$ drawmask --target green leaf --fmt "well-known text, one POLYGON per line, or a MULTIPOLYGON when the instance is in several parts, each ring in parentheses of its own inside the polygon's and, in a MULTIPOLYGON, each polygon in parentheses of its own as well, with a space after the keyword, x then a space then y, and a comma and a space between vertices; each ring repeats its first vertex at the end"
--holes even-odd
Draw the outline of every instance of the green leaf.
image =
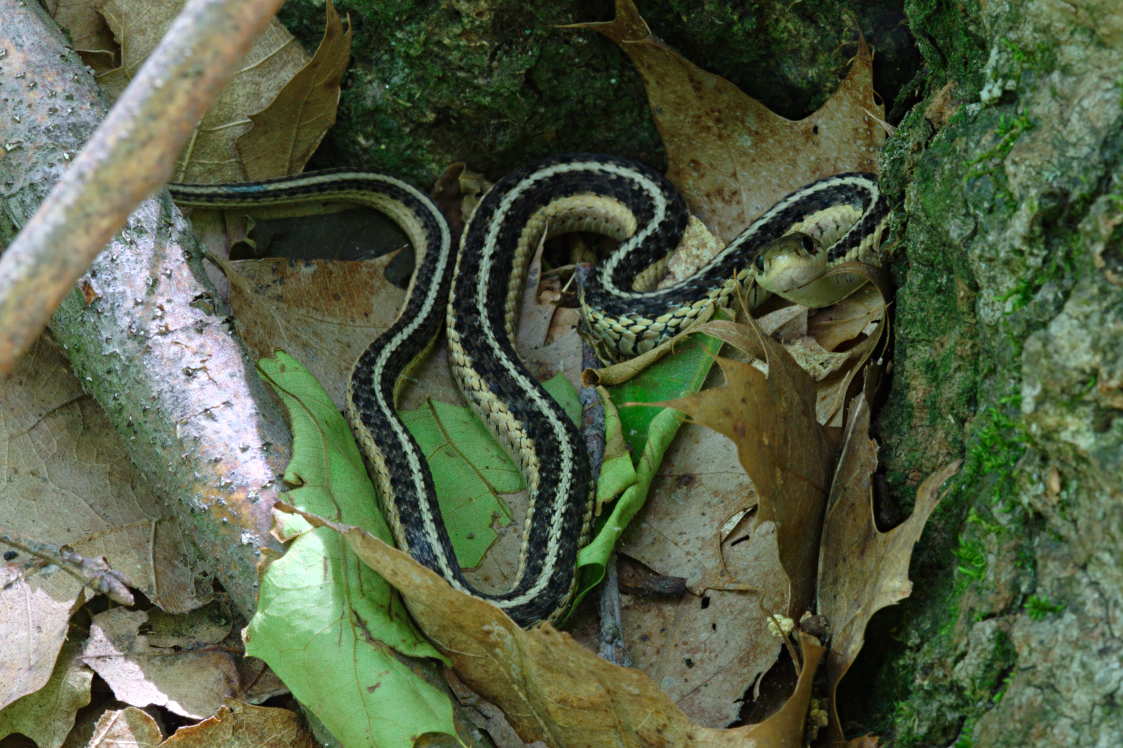
MULTIPOLYGON (((525 480, 518 467, 470 409, 441 402, 430 401, 425 407, 399 413, 416 440, 429 465, 443 518, 459 562, 464 568, 472 568, 478 565, 497 537, 494 527, 509 525, 512 515, 503 497, 526 490, 525 480)), ((578 393, 563 375, 557 375, 542 385, 554 397, 575 422, 579 421, 581 409, 578 393)))
MULTIPOLYGON (((444 658, 416 631, 400 600, 387 583, 356 558, 338 535, 326 529, 310 530, 302 521, 286 523, 287 536, 295 536, 283 557, 270 563, 262 577, 258 609, 245 632, 247 654, 264 659, 303 705, 309 707, 343 745, 409 746, 424 733, 456 734, 448 695, 429 684, 392 650, 414 657, 444 658)), ((376 497, 348 425, 315 379, 292 358, 282 353, 259 362, 259 371, 281 399, 289 413, 293 436, 293 457, 283 477, 292 488, 286 495, 288 501, 304 510, 361 527, 392 543, 390 532, 376 506, 376 497)))
MULTIPOLYGON (((700 390, 712 366, 722 342, 709 337, 696 335, 677 347, 674 354, 661 359, 627 382, 608 388, 612 402, 619 411, 620 430, 631 451, 635 477, 600 523, 598 532, 578 555, 580 579, 577 602, 603 579, 605 566, 620 536, 644 504, 663 457, 684 419, 684 415, 674 409, 640 404, 669 400, 700 390)), ((618 480, 620 466, 612 466, 607 477, 603 474, 598 486, 598 500, 601 494, 600 488, 606 480, 618 480)), ((606 406, 606 424, 610 424, 608 414, 611 409, 606 406)))

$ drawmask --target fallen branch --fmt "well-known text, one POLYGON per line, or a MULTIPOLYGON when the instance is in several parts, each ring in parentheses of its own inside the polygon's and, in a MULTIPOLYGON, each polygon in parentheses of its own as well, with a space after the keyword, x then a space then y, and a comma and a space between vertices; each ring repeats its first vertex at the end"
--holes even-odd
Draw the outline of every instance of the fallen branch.
POLYGON ((7 370, 61 301, 49 325, 54 338, 66 351, 75 374, 108 414, 134 461, 174 513, 190 521, 195 546, 243 613, 250 614, 256 603, 256 568, 263 550, 278 547, 269 535, 272 508, 290 440, 284 420, 259 380, 205 274, 190 228, 165 194, 145 201, 129 216, 134 204, 158 186, 172 166, 175 150, 225 73, 236 67, 237 57, 274 2, 239 3, 196 0, 184 12, 195 20, 178 22, 109 117, 93 78, 36 3, 0 0, 0 100, 5 101, 5 117, 0 118, 0 173, 5 211, 19 223, 42 204, 0 262, 0 370, 7 370), (88 136, 90 140, 48 197, 47 191, 88 136), (127 227, 108 244, 104 244, 128 218, 127 227))
MULTIPOLYGON (((111 237, 119 231, 134 208, 169 179, 175 159, 198 122, 231 76, 255 37, 277 10, 283 0, 191 0, 130 84, 0 260, 0 376, 11 371, 15 361, 41 333, 59 304, 111 237)), ((0 5, 7 38, 1 74, 8 80, 3 98, 7 110, 13 94, 52 100, 53 110, 33 122, 57 138, 70 136, 68 123, 55 121, 71 108, 60 89, 91 82, 88 71, 69 68, 73 77, 56 78, 43 74, 60 66, 37 58, 53 26, 40 11, 16 0, 1 0, 0 5)), ((32 145, 4 138, 6 150, 32 145)))

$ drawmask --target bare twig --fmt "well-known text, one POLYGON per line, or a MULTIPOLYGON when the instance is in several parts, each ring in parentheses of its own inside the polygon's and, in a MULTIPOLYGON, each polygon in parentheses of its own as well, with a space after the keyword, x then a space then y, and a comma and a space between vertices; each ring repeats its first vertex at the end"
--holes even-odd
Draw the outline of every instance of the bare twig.
POLYGON ((0 542, 21 550, 47 564, 54 564, 96 593, 105 595, 118 604, 129 607, 136 603, 128 587, 127 580, 118 572, 112 569, 104 557, 92 558, 80 555, 68 546, 57 546, 19 538, 7 533, 0 533, 0 542))
MULTIPOLYGON (((140 201, 167 181, 177 155, 195 126, 230 77, 253 40, 281 4, 282 0, 190 0, 149 59, 0 260, 0 375, 6 374, 42 331, 63 298, 140 201)), ((3 76, 14 76, 27 87, 50 89, 65 83, 44 78, 24 45, 4 46, 3 76)), ((0 0, 0 11, 13 38, 23 29, 40 28, 41 22, 24 1, 0 0)))

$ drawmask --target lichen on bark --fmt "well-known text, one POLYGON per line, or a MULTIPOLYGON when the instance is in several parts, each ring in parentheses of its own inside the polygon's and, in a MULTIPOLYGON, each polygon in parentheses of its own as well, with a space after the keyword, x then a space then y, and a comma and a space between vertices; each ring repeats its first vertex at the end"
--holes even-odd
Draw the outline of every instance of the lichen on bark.
POLYGON ((888 646, 858 672, 875 685, 860 714, 863 726, 894 736, 899 745, 1109 745, 1123 732, 1117 696, 1123 681, 1123 643, 1116 634, 1123 587, 1123 515, 1122 472, 1123 292, 1107 261, 1118 248, 1123 189, 1123 100, 1118 62, 1123 48, 1123 22, 1112 2, 906 2, 911 27, 928 65, 925 101, 912 110, 886 151, 886 181, 903 192, 903 260, 898 265, 896 377, 880 423, 890 494, 897 499, 946 456, 964 452, 966 466, 920 547, 912 570, 918 594, 878 622, 871 641, 881 637, 888 646), (947 104, 947 83, 954 85, 954 105, 947 104))

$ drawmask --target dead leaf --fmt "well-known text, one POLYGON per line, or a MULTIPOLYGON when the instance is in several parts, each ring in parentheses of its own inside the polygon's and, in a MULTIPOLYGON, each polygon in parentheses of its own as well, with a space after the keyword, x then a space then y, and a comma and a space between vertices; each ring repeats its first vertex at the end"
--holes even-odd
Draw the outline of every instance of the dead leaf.
POLYGON ((66 31, 75 50, 96 73, 106 72, 115 66, 118 47, 109 28, 91 0, 48 0, 44 6, 53 19, 66 31))
MULTIPOLYGON (((395 321, 404 298, 404 291, 388 281, 384 272, 397 255, 393 253, 371 260, 352 262, 326 261, 294 262, 287 260, 247 260, 221 263, 231 287, 230 302, 238 331, 256 357, 266 357, 281 349, 296 357, 317 377, 339 408, 344 407, 347 388, 354 362, 365 348, 395 321)), ((460 394, 448 373, 447 363, 441 346, 417 372, 418 380, 404 390, 401 406, 406 409, 422 408, 429 397, 459 403, 460 394)))
POLYGON ((958 470, 959 462, 951 463, 926 479, 918 489, 913 514, 904 522, 886 533, 878 531, 874 517, 871 478, 876 468, 876 443, 869 438, 869 408, 862 396, 852 399, 843 449, 833 481, 829 507, 823 529, 817 611, 829 620, 832 632, 832 644, 827 666, 828 680, 832 701, 832 733, 840 740, 842 736, 835 697, 837 686, 863 646, 866 624, 877 611, 908 596, 911 592, 908 570, 912 550, 939 498, 939 488, 958 470))
MULTIPOLYGON (((248 115, 263 111, 290 79, 308 63, 308 56, 287 30, 274 19, 266 28, 243 59, 239 70, 198 125, 176 167, 173 181, 214 183, 244 181, 248 176, 240 163, 235 144, 238 138, 253 126, 248 115)), ((110 99, 116 99, 157 44, 184 4, 183 0, 139 3, 134 0, 101 0, 99 8, 121 51, 120 67, 97 76, 110 99)))
POLYGON ((867 284, 857 292, 837 303, 826 308, 812 311, 808 323, 808 331, 825 351, 835 351, 843 344, 856 338, 868 329, 870 325, 882 319, 885 313, 886 302, 876 286, 867 284))
POLYGON ((848 76, 819 110, 803 120, 793 121, 777 115, 725 79, 703 71, 655 38, 631 0, 616 0, 616 17, 612 22, 576 24, 567 27, 594 29, 619 44, 643 77, 654 117, 668 153, 668 176, 684 194, 692 211, 720 236, 728 240, 740 233, 752 220, 792 190, 824 176, 849 171, 877 172, 879 153, 886 134, 868 111, 882 118, 884 109, 875 101, 872 85, 872 53, 862 40, 848 76))
POLYGON ((181 728, 163 744, 167 748, 210 748, 215 745, 230 748, 311 748, 320 745, 297 714, 287 709, 252 706, 233 700, 218 709, 214 715, 196 724, 181 728))
POLYGON ((109 684, 118 700, 139 707, 154 704, 186 717, 201 718, 214 713, 226 700, 237 695, 239 688, 238 673, 231 655, 216 647, 202 647, 187 649, 153 647, 139 630, 148 618, 145 612, 114 608, 93 617, 89 638, 82 654, 83 661, 109 684))
POLYGON ((328 0, 325 6, 326 15, 324 36, 313 58, 288 81, 269 105, 260 111, 249 113, 252 129, 238 137, 236 144, 246 178, 256 180, 300 173, 336 119, 342 79, 350 57, 352 30, 349 22, 345 30, 332 1, 328 0))
POLYGON ((219 603, 212 603, 206 606, 184 614, 172 615, 156 609, 147 611, 148 619, 143 631, 150 646, 158 648, 197 648, 201 646, 217 644, 228 638, 232 632, 232 621, 230 613, 219 603))
MULTIPOLYGON (((31 739, 39 746, 61 746, 72 728, 77 711, 90 703, 90 691, 93 673, 81 663, 78 657, 81 650, 80 643, 70 640, 64 644, 48 681, 43 687, 5 706, 0 717, 0 742, 8 743, 2 739, 13 734, 19 734, 31 739)), ((15 608, 5 607, 4 611, 11 611, 15 608)))
POLYGON ((85 589, 77 579, 60 572, 30 576, 23 570, 10 564, 0 568, 0 611, 22 611, 21 615, 0 615, 0 709, 21 698, 38 691, 47 683, 55 666, 57 656, 66 638, 70 614, 85 598, 85 589))
POLYGON ((146 712, 135 707, 128 707, 118 710, 109 710, 103 713, 98 720, 93 734, 87 744, 87 748, 117 748, 124 745, 139 748, 155 747, 162 744, 163 734, 156 720, 146 712))
POLYGON ((657 685, 641 672, 608 663, 546 623, 530 630, 521 629, 497 608, 484 601, 456 591, 438 575, 360 529, 316 517, 279 502, 277 509, 297 513, 317 527, 330 527, 344 536, 355 553, 399 590, 432 639, 453 662, 458 675, 476 691, 500 707, 523 740, 542 740, 551 745, 673 746, 678 745, 749 746, 800 745, 814 672, 823 652, 809 636, 801 637, 804 663, 794 696, 775 716, 758 725, 722 730, 694 726, 657 685))
POLYGON ((713 430, 686 424, 666 454, 650 492, 650 499, 619 543, 619 550, 661 575, 685 578, 689 592, 677 601, 624 595, 624 637, 634 664, 656 682, 694 722, 708 726, 724 726, 738 719, 746 687, 773 666, 781 647, 780 640, 768 634, 767 613, 787 611, 788 584, 777 555, 775 529, 772 523, 752 529, 753 515, 747 513, 757 501, 731 442, 713 430), (741 518, 728 533, 719 530, 729 517, 741 518))
MULTIPOLYGON (((112 569, 168 611, 185 611, 202 604, 194 589, 194 572, 187 560, 183 531, 174 520, 161 519, 159 501, 135 471, 117 435, 98 406, 84 394, 58 349, 41 340, 17 365, 11 376, 0 386, 0 516, 2 531, 30 540, 69 547, 86 558, 106 557, 112 569)), ((57 569, 47 568, 16 548, 1 571, 0 610, 23 610, 22 616, 0 616, 0 706, 40 688, 46 681, 66 634, 69 615, 93 594, 73 577, 57 569)))
POLYGON ((833 453, 816 418, 814 382, 779 344, 762 333, 751 318, 744 326, 718 322, 702 325, 699 331, 719 338, 768 363, 768 376, 751 365, 729 359, 718 358, 727 384, 663 404, 685 411, 694 420, 723 434, 735 442, 743 469, 753 482, 759 497, 758 522, 776 522, 780 560, 791 584, 788 615, 795 620, 811 606, 814 587, 820 525, 826 503, 833 453))

